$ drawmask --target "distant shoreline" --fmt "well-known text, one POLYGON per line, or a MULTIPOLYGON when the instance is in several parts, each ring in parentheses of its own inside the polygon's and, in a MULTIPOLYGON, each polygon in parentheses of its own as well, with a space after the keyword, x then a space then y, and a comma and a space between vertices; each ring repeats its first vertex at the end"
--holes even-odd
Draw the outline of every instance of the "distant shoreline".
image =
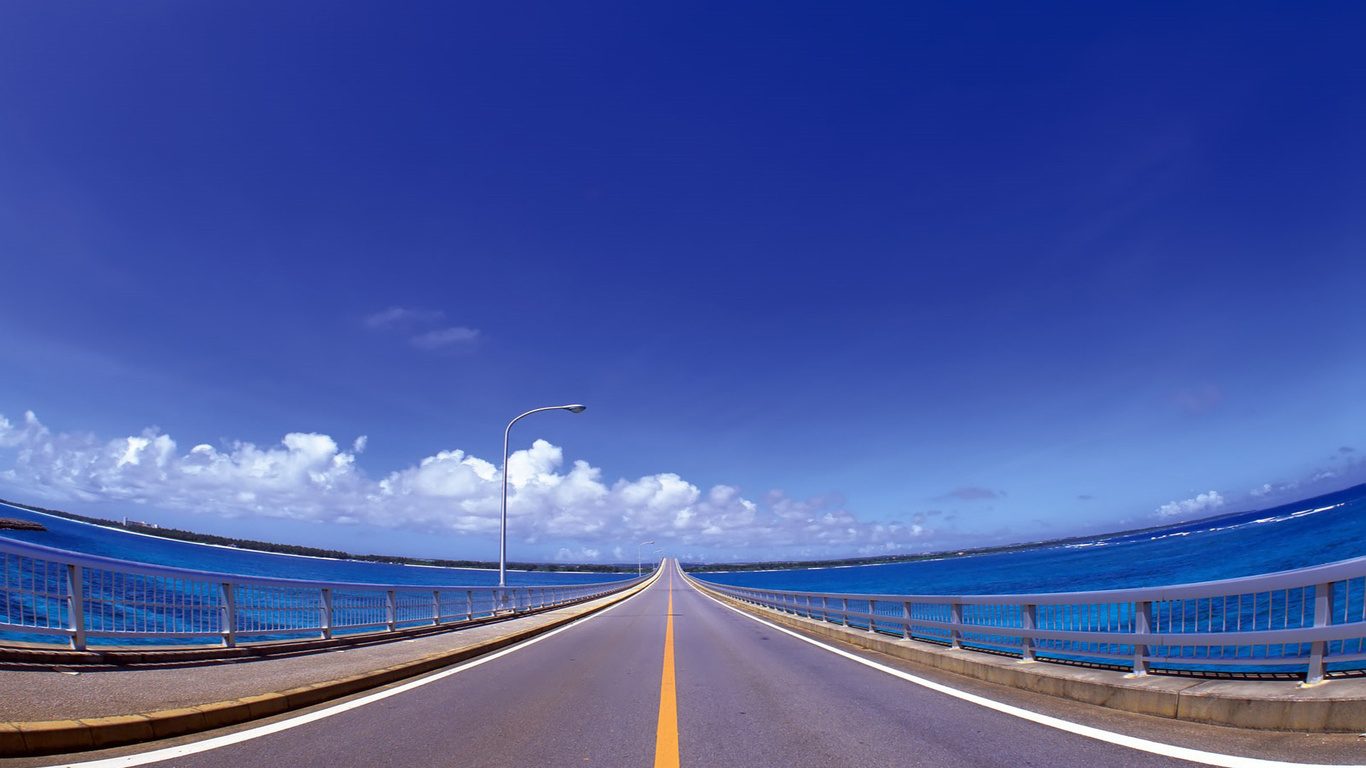
MULTIPOLYGON (((40 507, 0 498, 0 503, 18 509, 136 535, 256 553, 338 561, 366 562, 406 566, 470 570, 499 570, 496 562, 403 557, 383 555, 356 555, 341 551, 295 545, 279 544, 142 524, 131 521, 126 525, 118 521, 92 517, 40 507)), ((509 571, 532 572, 621 573, 635 570, 634 565, 622 564, 595 565, 591 564, 572 565, 516 562, 506 564, 509 571)))
MULTIPOLYGON (((698 572, 711 572, 811 570, 920 562, 1016 552, 1103 541, 1195 526, 1206 526, 1223 519, 1299 505, 1314 505, 1329 497, 1347 493, 1360 493, 1366 483, 1265 509, 1246 510, 1120 531, 1064 537, 1049 540, 921 553, 813 560, 780 560, 737 563, 685 562, 683 568, 698 572)), ((409 566, 481 570, 497 570, 499 564, 486 561, 432 559, 379 555, 356 555, 342 551, 258 541, 138 524, 96 518, 0 499, 0 503, 23 510, 140 535, 254 552, 329 560, 369 562, 409 566)), ((506 564, 508 570, 531 572, 627 573, 635 569, 633 564, 583 564, 573 565, 519 562, 506 564)))
POLYGON ((1261 514, 1285 507, 1305 505, 1316 506, 1321 500, 1342 494, 1359 493, 1366 485, 1361 484, 1264 509, 1249 509, 1190 520, 1183 520, 1121 531, 1073 536, 1034 542, 1028 542, 916 554, 890 555, 871 557, 798 561, 773 561, 727 564, 688 564, 693 571, 714 573, 743 571, 750 572, 797 570, 814 570, 931 561, 1042 549, 1137 536, 1195 526, 1204 527, 1224 519, 1257 513, 1261 514))

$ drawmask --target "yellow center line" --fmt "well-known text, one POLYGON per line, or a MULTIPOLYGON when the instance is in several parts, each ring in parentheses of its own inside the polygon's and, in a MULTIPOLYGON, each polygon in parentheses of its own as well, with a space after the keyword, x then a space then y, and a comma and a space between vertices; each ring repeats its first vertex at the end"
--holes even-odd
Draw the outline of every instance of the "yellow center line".
POLYGON ((673 586, 672 582, 673 568, 669 570, 668 600, 667 617, 660 702, 656 741, 655 768, 678 768, 680 764, 677 719, 677 699, 674 663, 673 618, 672 598, 673 586))

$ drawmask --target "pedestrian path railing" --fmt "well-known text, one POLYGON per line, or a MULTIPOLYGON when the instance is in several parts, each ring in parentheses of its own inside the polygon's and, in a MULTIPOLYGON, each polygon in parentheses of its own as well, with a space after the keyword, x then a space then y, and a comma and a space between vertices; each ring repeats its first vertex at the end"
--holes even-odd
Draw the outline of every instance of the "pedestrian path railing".
POLYGON ((19 541, 0 539, 0 641, 67 641, 73 649, 84 650, 92 638, 108 642, 164 642, 234 646, 240 642, 306 636, 331 638, 335 635, 371 631, 381 632, 530 612, 613 593, 639 583, 639 579, 580 585, 495 587, 327 582, 223 574, 143 564, 70 552, 19 541))
POLYGON ((1307 682, 1316 683, 1334 674, 1366 670, 1366 557, 1314 567, 1243 578, 1161 587, 1082 592, 992 595, 914 595, 822 593, 736 587, 694 578, 709 589, 745 602, 820 621, 957 648, 1015 655, 1023 659, 1118 666, 1139 675, 1158 673, 1240 677, 1302 676, 1307 682))

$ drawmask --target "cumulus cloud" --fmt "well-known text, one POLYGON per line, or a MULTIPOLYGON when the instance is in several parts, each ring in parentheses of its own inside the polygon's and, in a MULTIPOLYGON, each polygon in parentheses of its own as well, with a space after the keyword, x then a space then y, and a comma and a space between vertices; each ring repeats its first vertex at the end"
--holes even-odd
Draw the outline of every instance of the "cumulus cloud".
POLYGON ((1181 515, 1185 516, 1212 511, 1224 505, 1225 501, 1217 491, 1210 491, 1185 500, 1169 502, 1163 505, 1157 510, 1157 514, 1162 517, 1169 517, 1181 515))
POLYGON ((593 563, 600 562, 602 553, 599 549, 590 547, 582 547, 575 549, 561 547, 556 553, 553 559, 558 562, 575 563, 593 563))
MULTIPOLYGON (((0 416, 0 446, 13 455, 12 465, 0 471, 0 482, 42 499, 134 502, 175 511, 231 517, 252 516, 373 526, 444 534, 495 535, 499 529, 502 475, 495 464, 457 449, 443 451, 375 480, 366 475, 355 461, 368 442, 362 435, 346 449, 328 434, 289 432, 278 444, 266 446, 237 442, 217 447, 202 443, 183 450, 172 437, 150 428, 139 435, 108 440, 51 431, 30 411, 19 426, 0 416)), ((559 549, 555 557, 589 561, 601 557, 604 545, 653 539, 663 546, 759 551, 766 556, 805 547, 823 555, 900 551, 929 533, 921 516, 911 524, 862 522, 835 497, 795 499, 775 490, 756 503, 728 484, 704 490, 671 472, 607 482, 600 469, 578 460, 567 466, 561 448, 537 439, 530 447, 508 456, 509 536, 559 549)))

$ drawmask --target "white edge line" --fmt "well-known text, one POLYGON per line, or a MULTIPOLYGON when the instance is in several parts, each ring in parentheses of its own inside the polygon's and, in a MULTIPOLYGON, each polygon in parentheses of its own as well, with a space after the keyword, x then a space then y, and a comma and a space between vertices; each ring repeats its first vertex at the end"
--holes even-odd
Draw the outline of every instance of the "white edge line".
POLYGON ((610 611, 639 595, 640 591, 603 609, 577 619, 563 626, 500 650, 386 690, 285 720, 197 742, 131 755, 74 763, 53 764, 42 768, 130 768, 213 750, 291 729, 339 714, 412 690, 497 659, 563 632, 610 611))
POLYGON ((701 594, 735 613, 828 651, 922 687, 1006 714, 1066 732, 1141 751, 1173 758, 1227 768, 1366 768, 1357 764, 1316 764, 1280 761, 1221 754, 1171 745, 1116 733, 1037 713, 933 682, 842 650, 766 620, 730 605, 698 589, 701 594))

